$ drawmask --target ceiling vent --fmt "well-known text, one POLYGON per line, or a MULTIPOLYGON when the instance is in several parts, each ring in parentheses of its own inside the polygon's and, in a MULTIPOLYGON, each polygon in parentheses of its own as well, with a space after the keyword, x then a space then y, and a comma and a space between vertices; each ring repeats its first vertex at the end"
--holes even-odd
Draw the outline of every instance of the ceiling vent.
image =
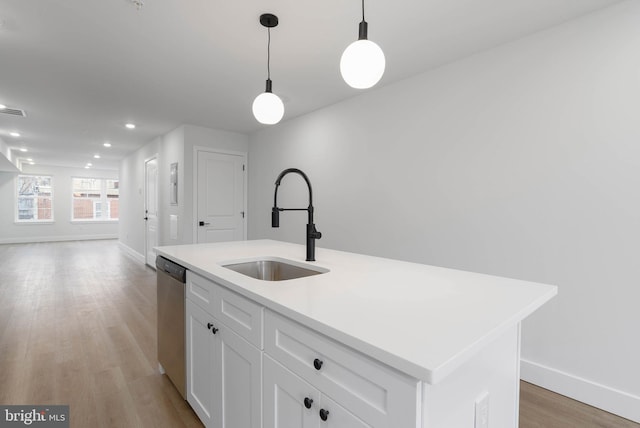
POLYGON ((25 114, 24 110, 8 108, 3 108, 5 109, 0 109, 0 113, 5 114, 7 114, 17 116, 26 117, 26 112, 25 114))

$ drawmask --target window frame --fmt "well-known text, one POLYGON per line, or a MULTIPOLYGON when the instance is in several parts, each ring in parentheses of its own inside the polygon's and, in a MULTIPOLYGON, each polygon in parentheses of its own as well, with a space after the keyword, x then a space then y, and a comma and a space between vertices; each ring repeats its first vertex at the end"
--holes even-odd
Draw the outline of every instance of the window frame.
MULTIPOLYGON (((54 204, 55 200, 54 193, 55 193, 54 176, 51 174, 25 173, 21 173, 16 176, 14 183, 14 223, 22 225, 29 224, 51 224, 55 223, 55 215, 54 204), (21 197, 20 192, 19 185, 21 177, 47 177, 50 181, 50 196, 49 196, 51 207, 50 205, 51 218, 45 219, 20 219, 20 211, 19 202, 21 197)), ((36 200, 36 197, 32 198, 36 200)))
MULTIPOLYGON (((107 193, 107 181, 113 181, 118 182, 118 189, 119 191, 119 178, 100 177, 78 176, 71 176, 70 185, 71 189, 70 194, 71 203, 70 210, 70 223, 90 223, 94 224, 99 223, 117 223, 120 217, 116 218, 95 218, 95 208, 96 202, 102 203, 102 208, 106 205, 106 213, 111 216, 111 209, 109 199, 107 193), (100 181, 100 199, 90 198, 76 198, 74 195, 75 188, 74 184, 74 180, 96 180, 100 181), (94 218, 74 218, 75 213, 74 206, 74 202, 79 199, 86 199, 91 201, 94 209, 94 218)), ((118 201, 120 194, 118 190, 118 201)), ((105 210, 101 209, 101 213, 105 210)))

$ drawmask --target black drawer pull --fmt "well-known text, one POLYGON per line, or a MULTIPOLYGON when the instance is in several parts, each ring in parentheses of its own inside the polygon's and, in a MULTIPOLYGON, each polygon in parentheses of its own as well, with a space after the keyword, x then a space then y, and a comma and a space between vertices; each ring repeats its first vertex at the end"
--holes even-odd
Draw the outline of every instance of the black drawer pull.
POLYGON ((309 398, 310 397, 305 397, 304 402, 305 407, 308 409, 310 409, 312 407, 313 399, 309 398))
POLYGON ((316 370, 320 370, 322 367, 323 363, 324 362, 319 359, 315 358, 313 363, 314 367, 316 370))
POLYGON ((323 421, 326 421, 330 412, 329 411, 324 409, 320 409, 319 413, 320 417, 323 421))

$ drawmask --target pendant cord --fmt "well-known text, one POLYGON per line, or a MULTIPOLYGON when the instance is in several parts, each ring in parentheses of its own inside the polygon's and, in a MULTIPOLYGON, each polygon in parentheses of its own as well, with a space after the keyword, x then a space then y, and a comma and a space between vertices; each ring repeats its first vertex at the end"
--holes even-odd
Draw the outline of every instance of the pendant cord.
POLYGON ((365 21, 365 15, 364 4, 364 0, 362 0, 362 21, 365 21))
POLYGON ((268 76, 268 80, 270 80, 270 28, 268 28, 268 49, 267 66, 268 76))

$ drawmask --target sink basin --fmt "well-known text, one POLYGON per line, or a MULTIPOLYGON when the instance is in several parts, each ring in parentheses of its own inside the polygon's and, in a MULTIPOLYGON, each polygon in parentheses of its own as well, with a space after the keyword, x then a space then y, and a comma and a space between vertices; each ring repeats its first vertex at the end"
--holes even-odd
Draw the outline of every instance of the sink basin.
POLYGON ((232 262, 222 265, 223 267, 253 278, 266 281, 280 281, 301 278, 321 274, 329 271, 323 268, 276 258, 270 258, 268 259, 262 259, 239 262, 232 262))

